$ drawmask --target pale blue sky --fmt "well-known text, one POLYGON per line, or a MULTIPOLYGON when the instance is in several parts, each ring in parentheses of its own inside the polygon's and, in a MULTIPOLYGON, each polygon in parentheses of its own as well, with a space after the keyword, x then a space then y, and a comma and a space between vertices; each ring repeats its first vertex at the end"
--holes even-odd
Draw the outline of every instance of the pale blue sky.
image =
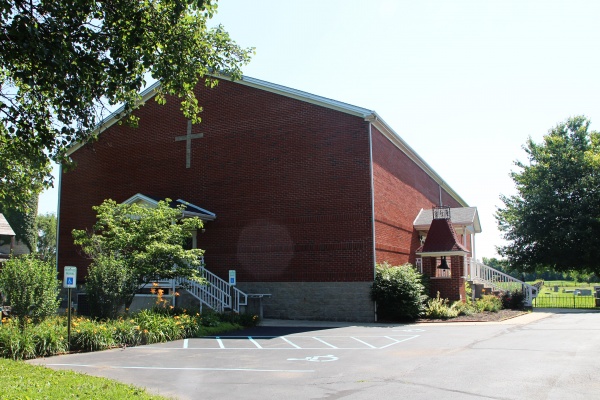
MULTIPOLYGON (((530 135, 538 142, 548 130, 568 117, 583 114, 591 119, 593 128, 598 129, 600 122, 600 53, 600 1, 528 1, 442 0, 438 1, 314 0, 297 1, 275 0, 221 0, 215 22, 222 23, 240 45, 256 47, 256 55, 244 71, 246 75, 374 110, 420 154, 469 205, 478 206, 483 232, 476 237, 477 258, 497 256, 493 247, 502 243, 493 216, 501 194, 511 194, 515 189, 508 175, 516 159, 526 160, 521 147, 530 135)), ((40 212, 56 211, 56 194, 56 190, 41 196, 40 212)))

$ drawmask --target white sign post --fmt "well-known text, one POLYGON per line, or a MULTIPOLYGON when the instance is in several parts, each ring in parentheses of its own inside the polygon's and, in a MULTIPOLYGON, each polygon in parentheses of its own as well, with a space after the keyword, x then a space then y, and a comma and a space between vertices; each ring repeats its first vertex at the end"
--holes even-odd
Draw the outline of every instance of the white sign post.
POLYGON ((77 267, 73 266, 64 266, 64 274, 63 287, 68 289, 68 300, 67 304, 68 312, 68 350, 70 351, 71 326, 71 292, 72 288, 76 288, 77 282, 77 267))

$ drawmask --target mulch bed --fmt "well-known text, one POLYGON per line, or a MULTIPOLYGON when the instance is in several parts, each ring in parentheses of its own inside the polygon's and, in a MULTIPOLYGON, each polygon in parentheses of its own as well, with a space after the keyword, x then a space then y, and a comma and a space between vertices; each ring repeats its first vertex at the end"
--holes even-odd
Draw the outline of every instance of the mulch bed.
POLYGON ((520 316, 528 313, 527 311, 517 310, 501 310, 497 312, 483 312, 467 316, 463 315, 454 318, 448 319, 419 319, 415 322, 426 323, 451 322, 497 322, 520 316))

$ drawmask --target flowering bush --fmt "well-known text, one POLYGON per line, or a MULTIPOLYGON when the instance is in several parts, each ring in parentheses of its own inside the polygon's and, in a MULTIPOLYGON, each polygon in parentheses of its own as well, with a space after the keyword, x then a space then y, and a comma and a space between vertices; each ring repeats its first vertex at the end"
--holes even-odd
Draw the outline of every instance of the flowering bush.
MULTIPOLYGON (((235 314, 222 314, 210 313, 204 314, 183 312, 177 315, 172 315, 166 312, 159 313, 151 310, 144 310, 127 318, 121 317, 114 320, 101 321, 80 317, 73 318, 71 322, 71 351, 94 351, 123 346, 134 346, 216 334, 257 324, 258 320, 257 316, 242 316, 235 314), (250 323, 242 326, 242 322, 250 323)), ((67 318, 57 316, 36 324, 30 319, 23 320, 4 318, 0 327, 0 358, 27 359, 64 353, 69 349, 68 343, 67 318)))

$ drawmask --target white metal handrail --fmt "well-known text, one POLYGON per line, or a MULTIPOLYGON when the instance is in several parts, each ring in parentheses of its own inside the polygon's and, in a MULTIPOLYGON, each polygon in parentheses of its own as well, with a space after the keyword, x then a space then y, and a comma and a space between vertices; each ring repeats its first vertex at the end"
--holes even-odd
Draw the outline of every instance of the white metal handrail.
POLYGON ((511 276, 470 258, 467 258, 467 272, 468 278, 477 283, 482 283, 491 287, 496 290, 505 291, 509 291, 522 290, 525 296, 525 306, 531 306, 534 298, 537 297, 538 292, 537 288, 511 276))
POLYGON ((229 284, 229 283, 203 267, 199 267, 200 274, 207 282, 203 284, 184 278, 177 278, 176 283, 185 287, 187 291, 201 301, 201 308, 205 305, 218 312, 222 312, 229 308, 235 312, 240 312, 240 306, 247 305, 247 295, 236 287, 229 284))

